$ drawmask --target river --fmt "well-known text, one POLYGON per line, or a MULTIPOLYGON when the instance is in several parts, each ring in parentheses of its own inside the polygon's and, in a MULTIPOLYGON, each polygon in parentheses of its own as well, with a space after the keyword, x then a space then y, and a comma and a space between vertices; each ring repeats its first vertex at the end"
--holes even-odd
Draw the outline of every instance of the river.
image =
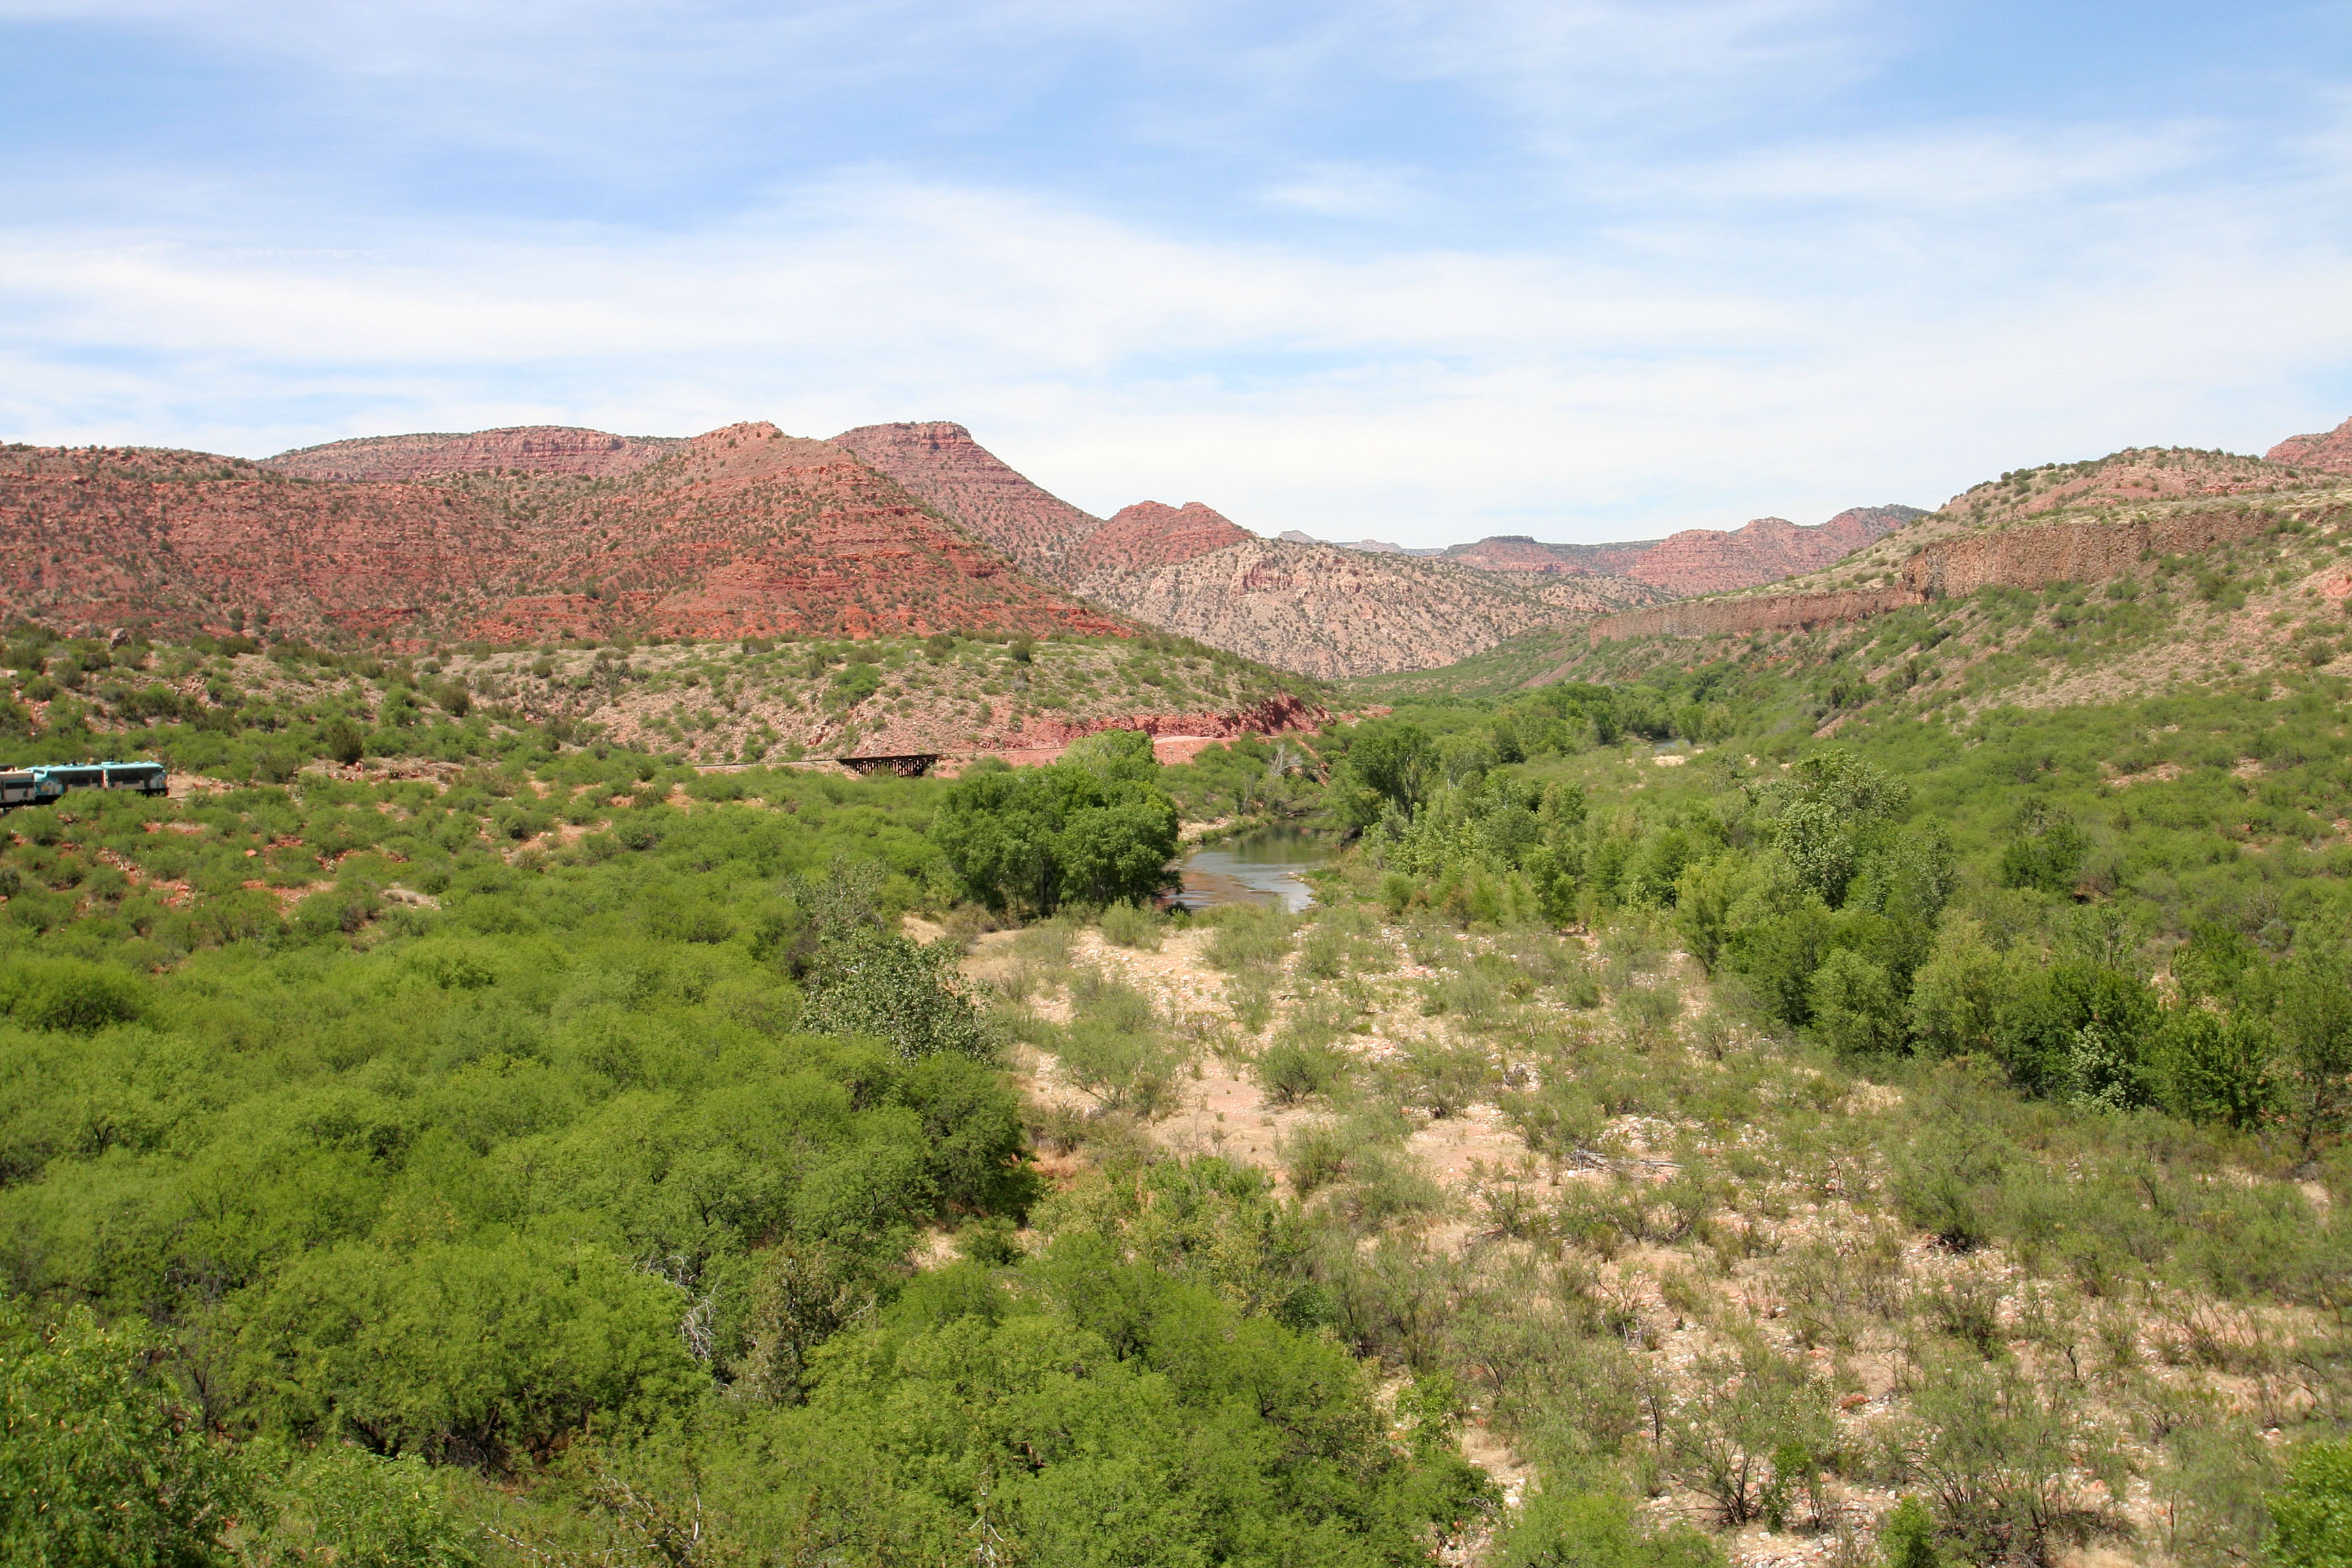
POLYGON ((1327 865, 1335 852, 1330 845, 1317 836, 1294 829, 1273 828, 1197 849, 1178 865, 1183 886, 1169 901, 1174 906, 1197 910, 1242 901, 1278 907, 1296 913, 1315 902, 1312 890, 1300 873, 1327 865))

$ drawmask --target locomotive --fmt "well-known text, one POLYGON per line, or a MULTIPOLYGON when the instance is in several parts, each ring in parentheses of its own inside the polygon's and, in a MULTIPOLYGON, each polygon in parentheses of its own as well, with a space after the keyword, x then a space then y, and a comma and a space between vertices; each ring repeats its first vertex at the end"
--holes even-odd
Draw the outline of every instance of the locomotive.
POLYGON ((167 769, 157 762, 107 762, 83 764, 38 765, 23 769, 0 771, 0 812, 23 805, 52 803, 72 789, 132 790, 150 796, 168 794, 167 769))

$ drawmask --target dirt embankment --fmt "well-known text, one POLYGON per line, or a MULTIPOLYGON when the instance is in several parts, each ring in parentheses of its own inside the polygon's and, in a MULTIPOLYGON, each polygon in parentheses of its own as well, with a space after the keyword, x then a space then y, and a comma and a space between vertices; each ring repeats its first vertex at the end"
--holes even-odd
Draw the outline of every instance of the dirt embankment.
POLYGON ((1679 603, 1598 619, 1588 629, 1592 642, 1654 636, 1709 637, 1770 630, 1806 629, 1835 622, 1855 621, 1931 600, 1969 595, 1989 586, 2037 589, 2060 582, 2102 582, 2125 575, 2147 555, 2193 552, 2263 532, 2276 521, 2266 510, 2221 508, 2151 519, 2055 523, 1979 533, 1928 543, 1906 562, 1895 586, 1679 603))

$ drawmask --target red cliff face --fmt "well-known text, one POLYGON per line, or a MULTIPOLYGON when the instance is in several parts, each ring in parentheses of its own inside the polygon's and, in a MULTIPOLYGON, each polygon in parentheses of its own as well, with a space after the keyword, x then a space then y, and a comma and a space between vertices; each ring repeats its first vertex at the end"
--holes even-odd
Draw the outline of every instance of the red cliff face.
POLYGON ((1056 568, 1070 550, 1101 526, 1098 520, 1039 488, 980 446, 962 426, 936 422, 870 426, 845 431, 832 440, 1003 552, 1025 570, 1052 581, 1075 580, 1056 568))
POLYGON ((2273 447, 2265 456, 2270 462, 2352 475, 2352 419, 2347 419, 2331 431, 2292 437, 2273 447))
POLYGON ((633 473, 684 444, 677 437, 626 437, 584 428, 556 426, 520 426, 462 434, 419 434, 352 439, 292 450, 265 460, 261 466, 296 478, 347 481, 420 480, 453 474, 515 470, 612 478, 633 473))
POLYGON ((251 464, 193 454, 0 451, 0 591, 11 610, 71 628, 137 624, 173 630, 225 626, 232 612, 313 637, 333 629, 503 642, 621 632, 703 637, 810 634, 853 637, 940 630, 1124 633, 1126 624, 1030 577, 842 448, 750 424, 697 437, 618 481, 555 475, 476 475, 458 484, 299 482, 251 464))
POLYGON ((1129 506, 1114 514, 1078 546, 1074 563, 1079 574, 1107 567, 1138 572, 1177 563, 1251 540, 1254 536, 1202 502, 1189 502, 1177 509, 1149 500, 1129 506))

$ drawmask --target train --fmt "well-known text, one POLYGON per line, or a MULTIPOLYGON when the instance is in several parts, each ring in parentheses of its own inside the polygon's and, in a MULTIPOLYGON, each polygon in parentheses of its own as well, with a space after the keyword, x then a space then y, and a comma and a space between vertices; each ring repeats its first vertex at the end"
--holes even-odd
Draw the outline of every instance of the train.
POLYGON ((108 762, 95 763, 39 765, 27 768, 0 771, 0 812, 24 805, 53 803, 72 789, 132 790, 150 796, 168 795, 168 776, 165 765, 153 761, 108 762))

